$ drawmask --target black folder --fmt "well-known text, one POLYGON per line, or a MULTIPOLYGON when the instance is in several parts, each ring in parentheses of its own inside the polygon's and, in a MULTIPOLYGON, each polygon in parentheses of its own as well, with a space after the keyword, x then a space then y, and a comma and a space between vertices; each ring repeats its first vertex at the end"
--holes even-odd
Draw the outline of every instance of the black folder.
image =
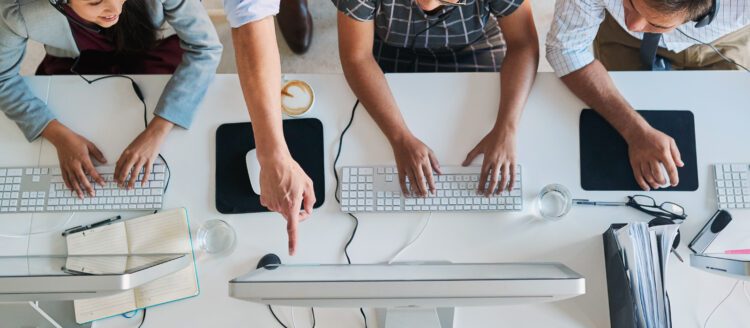
MULTIPOLYGON (((612 328, 648 328, 643 325, 639 326, 637 317, 635 300, 632 295, 631 291, 633 287, 630 282, 628 275, 628 271, 624 259, 624 255, 620 250, 615 232, 627 224, 612 224, 608 230, 603 234, 603 243, 609 306, 610 322, 612 328)), ((668 315, 666 316, 670 316, 669 298, 666 298, 668 315)))
MULTIPOLYGON (((580 153, 581 185, 584 190, 596 191, 598 190, 641 191, 634 177, 629 159, 627 143, 611 125, 592 109, 584 109, 580 116, 579 134, 580 138, 580 153)), ((679 179, 679 184, 674 187, 660 188, 653 191, 695 191, 698 187, 698 176, 694 117, 691 111, 683 110, 641 110, 637 112, 651 125, 658 130, 674 138, 685 166, 678 169, 679 179)))
MULTIPOLYGON (((269 210, 260 204, 260 196, 254 193, 251 188, 245 158, 248 151, 255 148, 255 142, 251 123, 232 123, 221 125, 216 132, 216 208, 220 213, 229 214, 265 212, 269 210)), ((283 121, 283 132, 291 155, 313 181, 316 200, 314 208, 320 207, 325 199, 323 125, 318 119, 310 118, 308 119, 292 119, 283 121)))
POLYGON ((635 302, 631 293, 631 287, 623 259, 623 254, 620 252, 615 233, 619 229, 626 225, 624 224, 614 224, 603 234, 604 256, 608 294, 611 328, 637 328, 636 323, 635 302))

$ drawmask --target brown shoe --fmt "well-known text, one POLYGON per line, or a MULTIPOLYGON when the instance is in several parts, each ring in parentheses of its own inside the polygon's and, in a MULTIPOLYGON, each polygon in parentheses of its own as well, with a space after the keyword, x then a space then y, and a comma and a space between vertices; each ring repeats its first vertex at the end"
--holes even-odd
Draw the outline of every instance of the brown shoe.
POLYGON ((280 10, 277 16, 276 15, 283 36, 292 51, 298 54, 304 54, 309 48, 311 43, 313 30, 313 24, 312 17, 309 10, 307 0, 280 0, 280 10))

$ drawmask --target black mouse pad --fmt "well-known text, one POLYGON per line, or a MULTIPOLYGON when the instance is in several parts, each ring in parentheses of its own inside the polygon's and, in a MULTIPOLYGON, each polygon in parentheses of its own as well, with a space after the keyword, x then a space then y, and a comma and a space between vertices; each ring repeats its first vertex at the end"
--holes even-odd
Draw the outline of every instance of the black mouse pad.
MULTIPOLYGON (((246 153, 256 147, 251 123, 231 123, 221 125, 216 132, 216 207, 219 212, 225 214, 264 212, 269 211, 260 204, 260 196, 252 191, 246 165, 246 153)), ((283 121, 283 133, 292 156, 313 181, 316 200, 313 208, 318 208, 323 204, 325 196, 323 129, 322 123, 317 119, 292 119, 283 121)))
MULTIPOLYGON (((611 125, 592 109, 584 109, 581 114, 579 135, 580 140, 581 182, 582 189, 591 191, 606 190, 641 190, 634 178, 629 160, 627 143, 611 125)), ((679 184, 675 187, 655 189, 661 191, 695 191, 698 187, 698 176, 696 152, 696 143, 694 119, 692 112, 686 110, 674 111, 643 110, 639 112, 650 125, 675 139, 678 148, 685 167, 678 168, 679 184)))

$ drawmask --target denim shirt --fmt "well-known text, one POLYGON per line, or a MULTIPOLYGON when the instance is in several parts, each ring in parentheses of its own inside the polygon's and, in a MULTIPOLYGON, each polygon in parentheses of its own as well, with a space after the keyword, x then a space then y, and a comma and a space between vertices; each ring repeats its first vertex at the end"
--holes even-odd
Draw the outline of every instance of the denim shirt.
MULTIPOLYGON (((6 116, 16 123, 29 141, 35 140, 56 116, 44 102, 34 96, 19 73, 28 40, 34 40, 45 45, 48 55, 73 58, 78 57, 79 52, 72 34, 67 18, 55 9, 48 0, 1 0, 0 5, 0 108, 6 116)), ((222 47, 215 30, 200 0, 149 0, 152 23, 156 26, 163 26, 166 22, 173 28, 180 40, 180 45, 184 52, 181 63, 167 84, 155 109, 155 114, 183 128, 189 128, 195 112, 215 74, 222 52, 222 47)))

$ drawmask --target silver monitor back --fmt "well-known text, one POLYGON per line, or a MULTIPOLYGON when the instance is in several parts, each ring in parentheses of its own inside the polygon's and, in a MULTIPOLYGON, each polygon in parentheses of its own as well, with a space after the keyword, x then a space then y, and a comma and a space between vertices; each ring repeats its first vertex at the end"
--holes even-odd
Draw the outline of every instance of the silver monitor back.
POLYGON ((110 295, 130 289, 178 271, 188 266, 194 260, 190 254, 154 254, 152 255, 107 255, 85 256, 39 256, 17 257, 0 257, 0 302, 51 301, 73 300, 110 295))
POLYGON ((585 278, 560 263, 472 263, 464 264, 442 263, 419 263, 412 264, 298 265, 281 265, 254 270, 229 282, 229 293, 231 297, 264 304, 321 307, 375 307, 388 309, 380 322, 382 327, 452 327, 453 306, 479 306, 547 302, 557 301, 585 294, 585 278))

